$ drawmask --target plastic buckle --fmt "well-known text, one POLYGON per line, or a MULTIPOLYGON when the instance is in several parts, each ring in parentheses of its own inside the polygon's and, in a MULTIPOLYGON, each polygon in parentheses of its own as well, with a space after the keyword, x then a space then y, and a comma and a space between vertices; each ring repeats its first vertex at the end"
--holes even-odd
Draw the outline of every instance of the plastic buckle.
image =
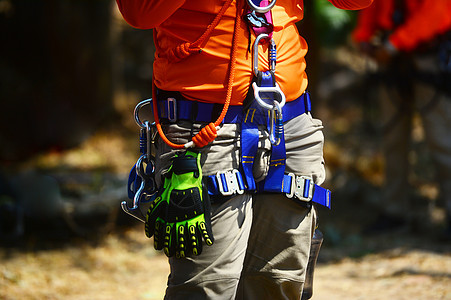
POLYGON ((291 177, 291 188, 290 193, 285 194, 288 198, 292 198, 295 196, 300 200, 305 202, 309 202, 312 200, 313 196, 314 184, 312 178, 308 176, 297 176, 292 173, 287 174, 291 177))
POLYGON ((167 98, 167 116, 169 121, 172 122, 176 122, 177 120, 177 102, 175 98, 167 98))
POLYGON ((241 175, 238 170, 234 169, 231 171, 227 171, 222 173, 220 172, 217 173, 216 176, 218 182, 218 186, 219 190, 222 195, 227 196, 234 194, 235 192, 239 194, 243 194, 245 190, 240 187, 238 175, 239 176, 241 175))

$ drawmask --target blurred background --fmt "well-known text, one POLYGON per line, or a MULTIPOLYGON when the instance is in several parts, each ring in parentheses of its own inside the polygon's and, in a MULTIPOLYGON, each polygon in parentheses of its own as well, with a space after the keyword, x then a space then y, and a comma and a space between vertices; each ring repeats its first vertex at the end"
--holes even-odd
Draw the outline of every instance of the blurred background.
MULTIPOLYGON (((151 97, 151 78, 154 47, 151 30, 138 30, 126 25, 112 0, 0 0, 0 29, 2 44, 0 48, 0 264, 0 299, 162 299, 168 271, 165 257, 153 250, 152 241, 145 238, 142 224, 121 211, 119 203, 127 198, 126 183, 130 169, 139 157, 138 127, 133 120, 133 109, 138 102, 151 97)), ((305 1, 306 18, 297 26, 309 45, 307 70, 310 80, 309 89, 314 98, 313 115, 323 121, 326 135, 325 156, 328 178, 325 185, 333 191, 333 210, 320 209, 320 227, 325 237, 316 272, 314 299, 424 299, 451 299, 451 243, 441 235, 446 228, 446 214, 419 115, 414 115, 408 160, 412 167, 408 173, 409 193, 415 209, 408 212, 412 221, 406 226, 375 233, 365 230, 378 220, 385 180, 380 105, 374 98, 374 77, 379 71, 377 64, 362 53, 350 36, 356 25, 357 13, 335 9, 327 0, 305 1)))

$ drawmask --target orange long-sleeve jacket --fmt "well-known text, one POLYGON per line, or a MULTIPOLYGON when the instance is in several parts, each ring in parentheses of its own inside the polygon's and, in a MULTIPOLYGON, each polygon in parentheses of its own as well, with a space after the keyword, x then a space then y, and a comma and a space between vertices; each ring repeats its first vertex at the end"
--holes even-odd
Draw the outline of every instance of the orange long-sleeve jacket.
MULTIPOLYGON (((231 4, 210 37, 202 47, 202 51, 177 62, 170 59, 165 54, 168 50, 173 49, 184 42, 193 42, 199 38, 224 4, 224 0, 197 0, 193 1, 179 0, 117 0, 118 6, 125 20, 134 27, 144 29, 154 28, 156 50, 154 64, 154 80, 157 87, 164 90, 181 92, 184 97, 193 100, 212 103, 225 103, 230 56, 236 12, 236 0, 231 4)), ((308 48, 306 42, 298 33, 295 23, 303 18, 303 0, 277 0, 276 4, 272 11, 274 29, 273 38, 277 46, 277 62, 275 76, 288 101, 294 100, 302 94, 307 88, 307 81, 305 57, 308 48)), ((238 35, 236 68, 232 94, 231 105, 240 105, 245 98, 253 76, 252 71, 252 53, 248 52, 249 38, 249 32, 246 24, 242 22, 238 35)), ((369 6, 373 0, 329 0, 334 6, 344 9, 359 9, 369 6)), ((267 70, 268 62, 267 46, 260 45, 258 62, 261 70, 267 70)), ((252 33, 251 44, 256 39, 252 33)))
POLYGON ((359 15, 356 29, 353 32, 353 39, 358 42, 368 42, 377 31, 381 30, 389 33, 388 39, 397 50, 404 51, 411 51, 421 44, 427 42, 451 29, 451 0, 404 0, 404 21, 396 27, 393 21, 393 14, 395 10, 395 0, 377 0, 369 7, 361 11, 359 15))

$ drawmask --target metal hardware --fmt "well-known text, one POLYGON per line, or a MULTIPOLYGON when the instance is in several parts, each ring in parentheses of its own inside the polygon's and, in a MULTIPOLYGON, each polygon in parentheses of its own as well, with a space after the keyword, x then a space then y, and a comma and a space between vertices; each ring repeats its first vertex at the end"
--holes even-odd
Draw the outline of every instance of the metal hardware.
POLYGON ((151 153, 151 144, 153 144, 156 134, 151 130, 155 127, 154 123, 150 124, 147 120, 143 122, 139 116, 141 108, 152 103, 152 99, 146 99, 137 104, 134 111, 134 117, 136 124, 140 127, 139 144, 141 155, 132 169, 129 180, 128 192, 130 199, 133 195, 133 201, 132 206, 128 205, 127 201, 122 201, 121 206, 124 211, 134 217, 143 222, 145 222, 145 213, 148 207, 155 197, 157 193, 157 189, 155 181, 155 160, 151 153))
MULTIPOLYGON (((277 82, 274 87, 260 86, 255 82, 252 85, 254 92, 254 97, 261 106, 266 109, 271 110, 275 110, 276 108, 275 104, 269 104, 261 98, 260 93, 274 93, 275 98, 278 98, 279 105, 281 109, 285 105, 286 99, 284 94, 277 82)), ((261 34, 257 36, 253 46, 253 70, 254 74, 257 78, 261 76, 261 71, 259 70, 258 59, 258 46, 262 39, 266 39, 270 36, 267 34, 261 34)), ((271 37, 270 43, 269 58, 269 66, 270 70, 273 75, 275 71, 276 59, 276 46, 274 41, 271 37)))
POLYGON ((282 137, 283 131, 283 124, 282 107, 281 107, 279 102, 275 101, 274 102, 274 106, 275 108, 271 110, 270 119, 270 138, 271 144, 276 146, 279 145, 282 137), (275 116, 277 113, 277 119, 275 116))
POLYGON ((177 120, 177 102, 175 98, 167 98, 167 108, 168 120, 171 122, 176 122, 177 120))
POLYGON ((267 103, 260 97, 260 93, 271 92, 275 94, 276 98, 280 98, 278 102, 281 108, 285 105, 286 101, 285 95, 284 94, 277 83, 276 82, 274 87, 264 87, 258 86, 256 82, 255 81, 252 85, 254 92, 254 97, 257 101, 259 105, 266 109, 271 110, 275 109, 276 108, 273 102, 271 105, 267 103))
MULTIPOLYGON (((255 76, 258 77, 260 70, 259 72, 258 61, 258 46, 261 40, 269 37, 269 35, 264 33, 259 35, 258 35, 255 40, 253 46, 253 71, 255 76)), ((273 41, 272 38, 271 40, 273 41)))
POLYGON ((144 128, 145 130, 146 126, 145 123, 141 122, 139 115, 140 109, 145 106, 147 105, 151 105, 152 103, 152 98, 149 98, 138 103, 135 108, 134 111, 134 118, 136 123, 140 128, 144 128))
MULTIPOLYGON (((140 206, 144 205, 149 206, 151 202, 155 199, 157 193, 156 184, 154 178, 155 168, 154 161, 146 156, 148 155, 142 155, 138 160, 135 166, 137 174, 141 179, 141 184, 134 196, 133 201, 133 206, 131 207, 128 206, 127 201, 122 201, 121 206, 124 211, 125 212, 143 222, 145 222, 145 217, 140 206), (146 161, 148 162, 146 167, 144 167, 144 163, 146 161), (149 167, 151 168, 149 173, 149 167)), ((145 211, 148 209, 143 209, 145 211)))
POLYGON ((274 6, 276 2, 276 0, 272 0, 267 6, 261 7, 255 5, 252 1, 253 0, 247 0, 247 2, 250 8, 255 11, 259 13, 265 13, 271 10, 274 6))

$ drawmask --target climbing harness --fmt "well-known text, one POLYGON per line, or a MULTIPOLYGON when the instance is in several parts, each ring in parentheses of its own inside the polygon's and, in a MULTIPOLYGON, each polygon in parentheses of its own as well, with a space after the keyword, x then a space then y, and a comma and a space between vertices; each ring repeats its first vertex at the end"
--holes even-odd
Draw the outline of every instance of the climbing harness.
POLYGON ((134 117, 136 124, 140 127, 139 142, 139 146, 141 155, 138 159, 136 163, 132 168, 130 172, 127 187, 128 196, 133 202, 133 206, 130 207, 126 201, 121 202, 121 206, 124 211, 125 212, 143 222, 145 222, 145 215, 148 208, 156 196, 158 191, 155 181, 155 159, 151 152, 151 146, 155 139, 156 134, 152 129, 154 125, 147 120, 143 122, 140 120, 139 113, 142 107, 150 105, 152 101, 150 98, 137 104, 134 111, 134 117))
MULTIPOLYGON (((168 92, 158 89, 153 81, 152 98, 138 104, 135 110, 135 120, 140 128, 140 144, 141 156, 130 172, 128 187, 129 198, 133 200, 133 206, 128 206, 126 201, 122 202, 122 209, 141 221, 146 222, 143 212, 154 205, 162 191, 157 191, 155 184, 155 168, 154 159, 150 152, 150 147, 157 133, 166 144, 173 148, 190 152, 189 148, 205 146, 216 138, 217 130, 222 123, 236 123, 241 125, 241 164, 239 168, 204 177, 209 196, 230 196, 246 192, 268 192, 285 193, 287 197, 308 205, 314 202, 330 208, 330 191, 314 184, 312 178, 285 173, 286 152, 284 134, 284 123, 311 110, 310 94, 305 93, 295 100, 287 102, 284 94, 275 79, 277 57, 276 44, 272 36, 273 28, 271 10, 277 1, 257 0, 246 0, 249 7, 245 20, 256 35, 252 51, 252 65, 254 78, 250 88, 253 99, 249 105, 230 105, 235 72, 237 42, 241 18, 240 6, 238 2, 229 69, 226 100, 218 117, 218 104, 197 102, 186 99, 179 92, 168 92), (168 140, 161 127, 160 119, 173 123, 183 119, 195 122, 209 123, 186 144, 176 144, 168 140), (258 150, 259 128, 266 125, 272 147, 269 170, 265 180, 256 183, 253 176, 253 164, 258 150), (142 122, 139 118, 139 111, 142 107, 152 104, 155 123, 151 125, 148 121, 142 122), (266 71, 259 65, 259 48, 263 44, 268 47, 268 65, 266 71), (213 115, 218 118, 212 123, 213 115)), ((228 0, 207 29, 194 43, 186 43, 168 51, 167 55, 178 61, 202 50, 198 47, 206 41, 233 0, 228 0)))

